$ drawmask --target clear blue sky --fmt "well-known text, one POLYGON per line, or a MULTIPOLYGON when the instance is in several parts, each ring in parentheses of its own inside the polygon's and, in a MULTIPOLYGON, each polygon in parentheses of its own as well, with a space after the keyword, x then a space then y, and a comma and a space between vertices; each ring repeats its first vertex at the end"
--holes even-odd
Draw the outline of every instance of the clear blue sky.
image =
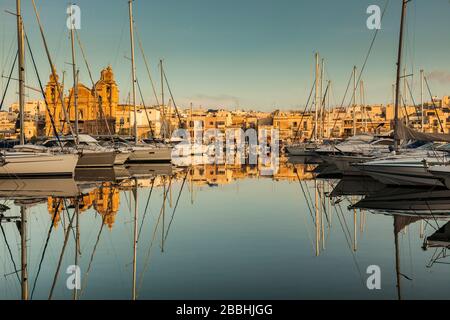
MULTIPOLYGON (((157 60, 164 58, 168 78, 178 104, 186 108, 190 101, 202 106, 267 110, 300 108, 306 101, 313 79, 313 53, 318 50, 326 60, 327 77, 333 81, 331 103, 340 104, 353 65, 361 66, 373 34, 366 26, 366 8, 371 4, 377 4, 383 8, 387 0, 307 0, 134 0, 136 26, 151 64, 152 72, 159 86, 157 60)), ((409 4, 405 61, 409 70, 417 75, 414 82, 414 91, 417 97, 420 89, 417 82, 420 67, 432 74, 430 84, 434 95, 450 94, 450 0, 414 0, 409 4)), ((130 89, 130 62, 124 56, 129 56, 128 4, 126 0, 78 0, 82 15, 80 34, 95 78, 98 79, 101 68, 111 63, 124 101, 130 89)), ((391 98, 391 85, 394 80, 401 0, 390 0, 383 24, 363 77, 366 89, 366 102, 371 103, 388 103, 391 98)), ((67 70, 66 81, 71 84, 70 44, 66 27, 66 0, 36 0, 49 44, 58 71, 67 70)), ((16 44, 15 18, 3 10, 15 10, 15 0, 0 0, 0 71, 5 74, 9 73, 16 44)), ((26 28, 37 58, 41 76, 46 82, 50 71, 44 52, 30 0, 23 0, 23 14, 26 28)), ((155 103, 137 44, 136 53, 138 73, 147 103, 155 103)), ((89 84, 88 74, 77 51, 81 82, 89 84)), ((33 71, 28 60, 27 84, 37 87, 33 71)), ((16 100, 17 84, 15 82, 8 95, 7 104, 16 100)), ((30 99, 37 96, 34 92, 28 91, 30 99)), ((0 80, 2 93, 5 79, 0 80)))

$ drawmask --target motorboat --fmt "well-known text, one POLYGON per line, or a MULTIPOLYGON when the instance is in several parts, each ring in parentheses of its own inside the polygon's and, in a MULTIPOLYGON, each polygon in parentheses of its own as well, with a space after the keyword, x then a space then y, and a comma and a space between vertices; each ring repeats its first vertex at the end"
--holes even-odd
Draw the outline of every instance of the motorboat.
POLYGON ((447 216, 450 209, 450 190, 442 189, 429 190, 421 188, 387 187, 382 190, 378 190, 358 202, 350 207, 352 209, 362 209, 373 210, 388 213, 400 213, 405 215, 418 216, 443 215, 447 216))
POLYGON ((338 144, 329 144, 317 149, 315 153, 319 155, 333 155, 337 154, 344 155, 368 155, 374 153, 386 153, 386 154, 390 152, 390 148, 394 143, 392 139, 388 138, 376 138, 370 135, 355 135, 338 144))
POLYGON ((448 163, 448 158, 446 154, 440 156, 430 155, 423 156, 401 155, 392 156, 377 160, 361 163, 352 164, 352 166, 356 166, 361 171, 375 179, 387 185, 412 186, 438 186, 443 187, 445 183, 427 170, 430 166, 448 163))

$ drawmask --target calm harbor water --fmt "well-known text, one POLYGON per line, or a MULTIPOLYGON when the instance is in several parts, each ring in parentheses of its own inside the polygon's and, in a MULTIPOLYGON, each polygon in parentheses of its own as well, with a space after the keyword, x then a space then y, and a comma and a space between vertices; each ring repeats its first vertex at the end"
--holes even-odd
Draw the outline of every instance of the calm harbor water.
POLYGON ((196 166, 189 169, 163 170, 163 175, 137 175, 133 178, 97 179, 86 173, 82 182, 71 179, 0 181, 3 208, 0 265, 0 299, 20 299, 23 286, 21 279, 21 235, 19 231, 21 211, 25 208, 28 217, 26 242, 27 248, 28 294, 31 299, 74 299, 74 291, 67 288, 68 266, 77 264, 80 268, 81 289, 76 292, 76 299, 165 299, 399 299, 450 299, 450 268, 445 257, 446 243, 440 238, 440 243, 423 250, 425 240, 447 223, 445 216, 423 213, 413 216, 410 211, 397 208, 395 214, 377 210, 348 208, 364 197, 356 192, 335 191, 340 180, 315 180, 310 172, 314 167, 297 164, 283 164, 276 176, 260 176, 257 167, 237 166, 196 166), (366 268, 375 264, 381 269, 381 290, 368 290, 366 268), (137 194, 137 220, 135 214, 135 194, 137 194), (77 238, 79 242, 78 255, 76 251, 77 238), (77 204, 79 214, 74 216, 77 204))

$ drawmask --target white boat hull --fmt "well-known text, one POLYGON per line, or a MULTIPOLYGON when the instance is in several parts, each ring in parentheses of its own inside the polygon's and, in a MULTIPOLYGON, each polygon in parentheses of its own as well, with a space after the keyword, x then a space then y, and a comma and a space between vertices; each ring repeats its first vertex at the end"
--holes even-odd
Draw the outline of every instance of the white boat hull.
POLYGON ((77 168, 100 167, 111 167, 115 165, 122 165, 126 162, 130 155, 130 153, 124 153, 113 151, 93 151, 91 152, 87 151, 83 151, 80 155, 79 160, 77 164, 77 168))
POLYGON ((155 162, 159 163, 164 162, 170 162, 172 157, 171 156, 171 148, 163 147, 133 147, 132 151, 128 159, 128 162, 155 162))
POLYGON ((437 166, 433 166, 427 170, 430 173, 437 178, 444 182, 445 186, 449 189, 450 189, 450 166, 441 165, 437 166))
POLYGON ((357 163, 361 163, 373 160, 373 157, 357 156, 344 156, 340 155, 332 156, 331 155, 325 156, 319 156, 325 163, 331 164, 337 167, 341 174, 346 175, 363 175, 363 173, 358 166, 352 166, 352 164, 357 163))
POLYGON ((288 146, 290 147, 286 147, 286 151, 289 155, 294 156, 311 156, 316 155, 316 151, 315 153, 316 148, 309 148, 298 146, 288 146))
POLYGON ((5 152, 2 157, 3 161, 0 165, 0 177, 6 177, 13 178, 17 177, 66 176, 73 176, 75 168, 79 158, 77 154, 61 154, 39 153, 5 152))
POLYGON ((361 164, 357 166, 362 168, 363 172, 375 179, 386 185, 409 186, 444 186, 441 180, 433 175, 422 165, 401 165, 391 166, 371 165, 361 164))

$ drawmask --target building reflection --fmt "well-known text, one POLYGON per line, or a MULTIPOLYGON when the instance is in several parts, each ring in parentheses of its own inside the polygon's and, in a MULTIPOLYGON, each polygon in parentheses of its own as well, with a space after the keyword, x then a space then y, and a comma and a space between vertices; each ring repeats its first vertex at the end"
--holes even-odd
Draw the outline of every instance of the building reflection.
MULTIPOLYGON (((127 179, 117 182, 103 182, 98 186, 92 190, 77 197, 57 197, 49 196, 47 199, 47 208, 54 227, 57 228, 61 221, 61 216, 64 209, 64 201, 72 208, 77 202, 80 214, 92 209, 103 217, 103 220, 110 230, 113 228, 120 205, 120 193, 123 191, 129 191, 136 187, 141 188, 163 188, 167 183, 167 176, 161 175, 159 176, 146 177, 135 179, 127 179)), ((215 186, 231 184, 239 180, 252 179, 272 179, 275 181, 283 181, 294 182, 300 179, 304 181, 313 179, 312 171, 315 167, 311 165, 293 164, 282 162, 275 173, 271 175, 267 175, 262 172, 263 166, 258 166, 234 164, 210 164, 198 165, 182 170, 176 172, 169 178, 173 181, 181 182, 185 178, 192 186, 215 186)))
MULTIPOLYGON (((0 195, 7 195, 8 200, 15 200, 14 205, 22 207, 21 216, 4 218, 0 215, 0 221, 20 223, 26 222, 27 210, 38 205, 47 209, 43 216, 51 221, 44 249, 56 231, 64 236, 58 248, 60 257, 49 298, 53 298, 53 288, 58 282, 58 272, 63 273, 59 265, 67 256, 71 260, 75 248, 75 259, 81 258, 80 243, 84 238, 92 242, 93 250, 85 255, 89 257, 83 287, 87 285, 87 275, 96 261, 95 256, 102 243, 102 230, 118 228, 119 214, 129 215, 134 209, 134 240, 132 244, 133 259, 132 298, 138 297, 139 287, 138 249, 147 248, 144 266, 151 258, 150 249, 158 244, 163 254, 169 232, 177 222, 176 210, 185 208, 186 198, 179 203, 181 194, 190 193, 192 202, 195 190, 225 185, 229 185, 245 180, 270 180, 292 185, 297 190, 295 197, 291 198, 301 209, 311 245, 311 257, 322 258, 335 249, 336 237, 340 236, 343 249, 348 251, 356 270, 363 270, 365 266, 356 252, 365 246, 366 230, 371 227, 365 223, 369 213, 388 215, 393 221, 388 230, 396 249, 392 254, 398 298, 402 298, 401 286, 407 284, 401 278, 414 277, 405 270, 401 270, 401 237, 409 232, 411 225, 420 223, 420 242, 425 250, 435 250, 427 267, 431 267, 438 263, 444 263, 450 243, 450 224, 447 213, 450 208, 450 190, 417 190, 387 187, 366 178, 349 177, 339 180, 317 179, 314 174, 315 165, 295 164, 282 161, 277 171, 270 175, 263 165, 231 164, 203 164, 172 171, 170 175, 159 174, 145 175, 140 172, 138 176, 118 179, 108 181, 103 173, 101 178, 88 174, 80 181, 69 179, 53 180, 53 186, 43 180, 0 181, 0 195), (82 221, 94 215, 99 216, 97 237, 86 237, 85 228, 79 226, 78 217, 82 221), (141 229, 151 218, 153 222, 151 237, 141 236, 141 229), (147 205, 152 194, 153 216, 147 215, 147 205), (427 225, 437 228, 431 233, 423 228, 427 225), (138 207, 138 199, 145 194, 142 204, 138 207), (75 245, 66 247, 66 243, 71 244, 74 237, 75 245), (126 200, 131 202, 125 206, 120 202, 126 200)), ((74 290, 74 299, 82 298, 82 292, 74 290)), ((27 243, 24 235, 22 249, 26 254, 27 243)), ((21 262, 27 266, 27 255, 22 255, 21 262)), ((24 281, 23 292, 27 293, 29 284, 24 281)), ((33 298, 34 282, 30 293, 29 297, 33 298)), ((41 260, 45 259, 45 248, 41 260)), ((141 274, 143 280, 146 268, 141 274)), ((10 210, 5 206, 4 211, 10 210)))

